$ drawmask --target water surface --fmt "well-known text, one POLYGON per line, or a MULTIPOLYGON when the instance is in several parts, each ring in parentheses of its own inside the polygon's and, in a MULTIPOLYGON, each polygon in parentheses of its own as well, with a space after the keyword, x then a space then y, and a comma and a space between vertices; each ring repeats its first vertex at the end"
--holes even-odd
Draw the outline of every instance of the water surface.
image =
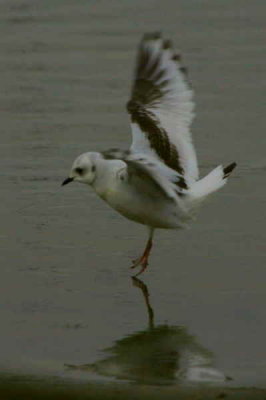
POLYGON ((1 358, 3 389, 12 381, 49 382, 52 390, 58 379, 66 385, 93 385, 106 389, 105 396, 118 389, 132 395, 170 397, 183 390, 218 390, 214 394, 241 395, 234 388, 244 388, 250 397, 264 398, 266 381, 265 254, 265 107, 265 2, 260 0, 223 2, 189 0, 145 1, 50 1, 42 2, 13 0, 0 2, 1 36, 0 91, 1 125, 0 155, 1 169, 1 278, 0 282, 1 358), (190 230, 181 232, 158 231, 149 269, 140 282, 131 280, 130 261, 141 251, 147 234, 142 227, 124 219, 109 208, 83 185, 60 186, 76 156, 87 150, 101 150, 116 146, 127 147, 131 140, 125 106, 129 93, 136 47, 142 33, 161 29, 184 54, 184 63, 189 66, 190 79, 196 92, 197 115, 192 128, 202 174, 220 163, 238 162, 238 167, 227 186, 209 201, 190 230), (257 387, 258 392, 248 392, 251 387, 257 387))

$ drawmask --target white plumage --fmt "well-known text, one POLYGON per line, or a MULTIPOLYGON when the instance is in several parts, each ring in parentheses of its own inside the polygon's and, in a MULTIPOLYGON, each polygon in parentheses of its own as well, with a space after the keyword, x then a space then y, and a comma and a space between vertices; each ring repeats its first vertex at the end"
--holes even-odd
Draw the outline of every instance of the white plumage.
POLYGON ((122 215, 136 222, 146 225, 149 229, 149 239, 143 254, 139 259, 134 262, 133 267, 141 265, 140 274, 144 271, 148 264, 148 258, 152 245, 153 232, 157 228, 175 229, 185 227, 193 217, 198 207, 207 196, 223 186, 236 164, 232 163, 225 168, 219 166, 202 179, 198 180, 198 169, 197 160, 190 132, 190 125, 193 118, 193 93, 187 81, 186 70, 182 67, 180 55, 173 52, 170 42, 162 39, 158 33, 146 34, 140 43, 131 97, 127 105, 127 109, 131 119, 132 143, 129 151, 114 149, 100 153, 92 152, 82 154, 74 162, 69 176, 62 184, 68 183, 74 180, 91 185, 97 194, 122 215))

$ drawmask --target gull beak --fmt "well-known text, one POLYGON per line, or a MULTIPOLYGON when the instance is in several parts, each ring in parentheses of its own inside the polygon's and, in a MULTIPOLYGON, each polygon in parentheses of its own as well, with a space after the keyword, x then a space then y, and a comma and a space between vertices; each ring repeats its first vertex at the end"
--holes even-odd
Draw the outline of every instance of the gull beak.
POLYGON ((63 186, 73 181, 75 179, 73 178, 69 177, 67 178, 63 181, 61 186, 63 186))

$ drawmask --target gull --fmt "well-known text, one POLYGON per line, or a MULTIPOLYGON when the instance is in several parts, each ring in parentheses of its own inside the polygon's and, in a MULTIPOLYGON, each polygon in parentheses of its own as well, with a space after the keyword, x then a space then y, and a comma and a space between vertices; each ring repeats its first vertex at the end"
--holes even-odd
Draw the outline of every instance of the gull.
POLYGON ((120 150, 115 148, 101 152, 87 152, 77 157, 72 166, 69 176, 63 181, 62 186, 74 181, 90 185, 97 194, 114 209, 128 219, 147 226, 149 234, 147 243, 142 255, 133 262, 132 268, 141 267, 136 276, 142 273, 147 267, 155 229, 179 229, 187 227, 194 218, 200 206, 207 197, 225 185, 230 174, 236 166, 235 162, 225 167, 219 165, 203 178, 199 178, 197 158, 191 138, 190 127, 194 114, 193 92, 187 78, 187 71, 182 65, 180 53, 174 52, 171 41, 163 39, 160 33, 148 33, 143 36, 139 46, 131 96, 127 104, 127 110, 130 117, 132 143, 129 150, 120 150))

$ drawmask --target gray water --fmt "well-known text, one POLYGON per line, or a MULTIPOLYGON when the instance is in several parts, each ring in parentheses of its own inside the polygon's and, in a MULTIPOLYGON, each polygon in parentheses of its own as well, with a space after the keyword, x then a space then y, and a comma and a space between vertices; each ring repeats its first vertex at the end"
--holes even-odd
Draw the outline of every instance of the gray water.
POLYGON ((1 130, 0 141, 1 182, 1 243, 0 316, 1 323, 0 365, 3 376, 50 377, 76 382, 106 383, 108 396, 108 383, 126 384, 173 387, 176 391, 185 386, 201 387, 203 382, 225 388, 251 387, 266 388, 266 322, 265 203, 266 142, 265 127, 266 76, 265 29, 266 2, 262 0, 236 0, 232 2, 207 0, 119 1, 2 0, 0 4, 0 89, 1 130), (147 236, 144 228, 126 220, 109 208, 83 185, 60 186, 76 156, 85 151, 102 150, 116 146, 126 148, 131 140, 125 104, 128 100, 137 44, 143 33, 160 29, 182 51, 196 95, 197 113, 192 129, 202 174, 219 164, 237 161, 238 167, 227 185, 205 205, 191 229, 186 231, 158 231, 148 270, 137 283, 131 279, 130 262, 142 249, 147 236))

